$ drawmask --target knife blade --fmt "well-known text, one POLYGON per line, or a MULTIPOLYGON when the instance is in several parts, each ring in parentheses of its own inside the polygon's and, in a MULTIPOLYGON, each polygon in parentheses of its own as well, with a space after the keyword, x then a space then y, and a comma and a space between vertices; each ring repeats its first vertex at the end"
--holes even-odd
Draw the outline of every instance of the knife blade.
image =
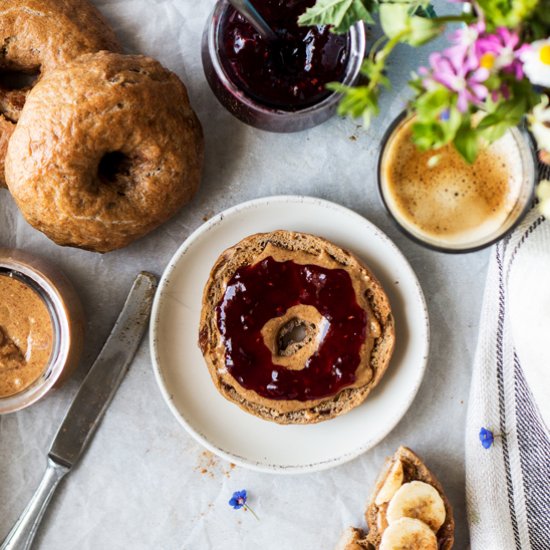
POLYGON ((141 273, 135 281, 122 310, 107 341, 83 382, 66 415, 55 437, 48 454, 53 461, 70 468, 77 462, 97 429, 98 425, 122 380, 138 348, 146 328, 157 283, 153 274, 141 273))
POLYGON ((117 389, 122 381, 138 348, 147 327, 157 283, 155 276, 143 271, 136 278, 120 314, 110 335, 79 389, 54 439, 48 454, 48 467, 40 485, 26 508, 4 541, 0 546, 0 550, 27 550, 31 545, 41 520, 59 482, 71 469, 82 455, 94 434, 117 389))

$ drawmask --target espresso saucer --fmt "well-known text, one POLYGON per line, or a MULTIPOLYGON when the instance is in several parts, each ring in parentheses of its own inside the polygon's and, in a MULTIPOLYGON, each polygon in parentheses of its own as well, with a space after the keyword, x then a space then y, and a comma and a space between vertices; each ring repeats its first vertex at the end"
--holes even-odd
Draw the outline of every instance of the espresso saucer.
POLYGON ((254 470, 276 473, 301 473, 327 469, 349 461, 376 445, 394 428, 410 406, 417 392, 426 368, 429 344, 429 321, 424 297, 418 281, 408 262, 389 238, 370 222, 351 210, 321 199, 297 196, 277 196, 250 201, 225 210, 201 226, 185 241, 168 264, 155 299, 150 330, 152 362, 157 383, 169 408, 190 435, 212 452, 231 462, 254 470), (283 229, 319 235, 356 254, 377 276, 389 296, 396 322, 396 347, 388 372, 364 403, 349 413, 320 424, 281 426, 250 415, 222 397, 215 388, 197 343, 203 289, 213 265, 221 252, 250 234, 283 229))

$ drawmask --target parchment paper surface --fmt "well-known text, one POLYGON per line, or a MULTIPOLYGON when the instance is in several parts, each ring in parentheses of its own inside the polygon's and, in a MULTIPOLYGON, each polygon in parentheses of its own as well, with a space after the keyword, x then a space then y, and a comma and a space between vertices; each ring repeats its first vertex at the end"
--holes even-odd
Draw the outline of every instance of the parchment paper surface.
POLYGON ((201 189, 193 202, 168 224, 124 250, 104 256, 56 246, 25 223, 6 190, 0 190, 0 246, 15 247, 50 258, 68 274, 82 296, 88 319, 85 357, 71 382, 28 410, 0 418, 0 540, 5 536, 37 487, 45 466, 45 453, 71 399, 115 321, 135 274, 146 269, 160 276, 169 259, 189 233, 214 213, 248 199, 277 194, 307 194, 338 202, 359 212, 387 232, 408 258, 420 279, 428 302, 432 328, 432 345, 428 371, 416 400, 398 427, 376 448, 348 464, 326 472, 288 477, 256 473, 232 466, 204 451, 179 425, 163 401, 152 374, 147 337, 86 455, 59 488, 34 546, 43 550, 238 550, 332 550, 346 525, 364 526, 363 509, 383 459, 403 443, 415 449, 438 475, 454 505, 457 522, 457 550, 469 546, 464 507, 464 424, 472 358, 476 342, 481 295, 486 272, 487 252, 455 256, 426 251, 399 233, 387 216, 377 195, 375 173, 379 142, 389 122, 401 111, 409 94, 405 84, 411 71, 426 59, 432 45, 419 52, 404 47, 398 50, 389 69, 395 88, 384 96, 382 114, 366 133, 353 121, 336 118, 310 131, 288 135, 271 134, 247 127, 229 115, 213 96, 203 75, 199 39, 214 0, 95 0, 129 51, 153 55, 184 79, 206 135, 206 168, 201 189), (260 522, 249 513, 233 510, 226 504, 234 490, 247 489, 260 522))

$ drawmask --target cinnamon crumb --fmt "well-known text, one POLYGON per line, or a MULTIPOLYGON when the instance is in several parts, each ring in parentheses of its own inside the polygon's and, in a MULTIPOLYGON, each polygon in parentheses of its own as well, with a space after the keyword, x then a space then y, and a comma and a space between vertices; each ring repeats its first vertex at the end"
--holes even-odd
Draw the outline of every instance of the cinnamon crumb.
POLYGON ((198 464, 194 469, 194 471, 198 472, 202 475, 207 476, 213 479, 222 475, 229 478, 233 469, 235 468, 235 464, 231 463, 226 466, 218 457, 205 449, 199 456, 198 464))

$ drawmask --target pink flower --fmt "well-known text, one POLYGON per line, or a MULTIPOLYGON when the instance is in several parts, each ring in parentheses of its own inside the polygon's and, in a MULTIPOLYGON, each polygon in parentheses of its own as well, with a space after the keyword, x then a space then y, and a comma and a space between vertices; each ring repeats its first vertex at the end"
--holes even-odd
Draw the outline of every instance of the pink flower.
POLYGON ((504 27, 500 27, 492 34, 481 34, 475 43, 475 48, 476 54, 480 61, 480 66, 489 70, 493 70, 497 71, 502 70, 507 73, 514 75, 516 79, 520 80, 524 78, 523 66, 520 57, 523 52, 529 47, 525 44, 520 44, 520 40, 518 34, 504 27))
MULTIPOLYGON (((457 107, 460 112, 466 112, 469 104, 480 105, 487 97, 489 92, 483 83, 489 76, 489 70, 480 67, 477 57, 472 54, 471 48, 459 44, 448 49, 441 53, 437 52, 430 55, 431 72, 428 79, 436 82, 455 92, 457 96, 457 107)), ((425 86, 429 87, 429 82, 425 82, 425 86)), ((428 73, 424 69, 423 74, 428 73)))
POLYGON ((458 29, 450 35, 450 40, 456 45, 461 45, 468 48, 474 44, 481 35, 486 31, 485 21, 481 20, 480 21, 458 29))
POLYGON ((475 45, 477 40, 485 31, 485 24, 482 20, 470 25, 460 28, 451 34, 449 38, 452 43, 465 49, 469 64, 479 66, 479 57, 476 52, 475 45))

